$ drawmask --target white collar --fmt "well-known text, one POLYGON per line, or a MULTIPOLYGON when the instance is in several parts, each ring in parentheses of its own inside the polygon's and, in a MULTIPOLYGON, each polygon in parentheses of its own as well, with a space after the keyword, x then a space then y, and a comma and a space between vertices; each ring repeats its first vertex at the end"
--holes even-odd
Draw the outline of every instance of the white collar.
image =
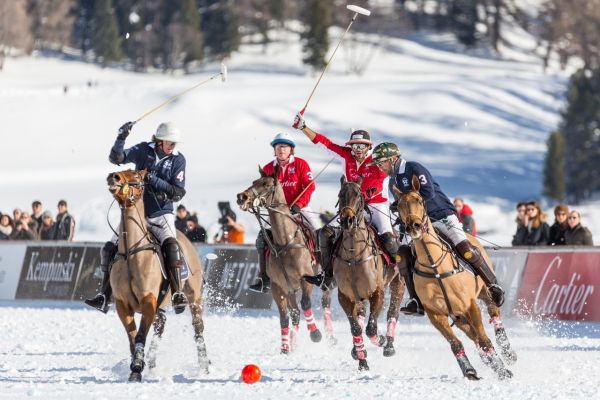
MULTIPOLYGON (((286 167, 293 163, 295 160, 295 159, 294 155, 290 155, 289 161, 286 167)), ((275 167, 279 165, 277 158, 275 158, 273 162, 273 166, 275 167)))
POLYGON ((400 164, 398 166, 397 171, 399 174, 403 174, 405 172, 406 166, 406 160, 401 158, 400 160, 400 164))

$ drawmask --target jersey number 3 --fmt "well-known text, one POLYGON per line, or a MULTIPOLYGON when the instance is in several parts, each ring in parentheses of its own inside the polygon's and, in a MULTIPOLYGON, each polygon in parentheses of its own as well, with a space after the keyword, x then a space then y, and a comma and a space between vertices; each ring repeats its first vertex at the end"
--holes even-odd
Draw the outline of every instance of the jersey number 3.
POLYGON ((419 175, 418 177, 420 182, 422 185, 426 185, 428 183, 427 179, 425 175, 419 175))

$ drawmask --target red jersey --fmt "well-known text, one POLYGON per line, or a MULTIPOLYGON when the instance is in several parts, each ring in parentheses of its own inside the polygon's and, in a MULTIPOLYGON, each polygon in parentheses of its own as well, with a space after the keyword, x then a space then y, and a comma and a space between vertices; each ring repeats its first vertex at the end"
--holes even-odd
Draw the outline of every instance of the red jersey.
POLYGON ((331 142, 328 138, 323 135, 317 133, 312 143, 321 143, 328 149, 339 155, 344 159, 345 168, 345 176, 348 181, 357 182, 362 176, 361 190, 367 202, 374 204, 388 202, 387 195, 383 193, 384 188, 388 188, 387 180, 388 178, 387 174, 375 165, 371 166, 369 164, 372 160, 372 156, 370 153, 360 165, 352 154, 351 147, 341 146, 331 142), (370 195, 366 192, 371 188, 375 188, 375 192, 370 195))
MULTIPOLYGON (((279 169, 278 179, 282 186, 288 206, 293 202, 304 189, 308 186, 308 188, 295 203, 301 209, 305 208, 310 202, 313 193, 315 189, 312 173, 310 167, 306 161, 298 157, 292 155, 288 164, 283 168, 279 169)), ((263 167, 264 172, 269 175, 274 174, 274 168, 278 160, 274 160, 263 167)))

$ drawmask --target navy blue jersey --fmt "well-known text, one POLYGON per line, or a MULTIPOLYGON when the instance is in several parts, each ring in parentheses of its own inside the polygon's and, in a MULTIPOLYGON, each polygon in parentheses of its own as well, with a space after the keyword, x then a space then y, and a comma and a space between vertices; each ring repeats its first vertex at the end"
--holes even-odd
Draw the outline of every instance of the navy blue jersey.
POLYGON ((420 188, 419 192, 424 201, 425 206, 428 215, 434 222, 456 213, 456 210, 453 204, 449 199, 442 191, 439 185, 424 166, 416 162, 408 161, 400 159, 394 167, 394 177, 389 182, 390 192, 395 195, 391 187, 394 183, 401 192, 405 193, 412 190, 412 177, 415 176, 420 180, 420 188))
POLYGON ((136 170, 146 169, 152 175, 148 186, 144 192, 144 198, 145 212, 148 217, 152 218, 169 213, 173 213, 173 198, 176 197, 178 202, 185 193, 185 175, 186 161, 184 156, 175 149, 171 155, 159 158, 155 150, 155 144, 152 142, 142 142, 128 149, 124 149, 125 140, 117 139, 111 150, 109 158, 110 162, 117 165, 124 163, 134 163, 136 170), (166 197, 162 200, 157 199, 153 193, 160 193, 166 193, 166 197))

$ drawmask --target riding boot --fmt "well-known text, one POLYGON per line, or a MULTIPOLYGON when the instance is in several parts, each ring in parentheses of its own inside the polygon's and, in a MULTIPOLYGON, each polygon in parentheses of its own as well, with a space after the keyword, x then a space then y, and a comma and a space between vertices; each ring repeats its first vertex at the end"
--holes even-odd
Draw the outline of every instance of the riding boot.
POLYGON ((483 256, 481 255, 479 250, 473 246, 471 244, 468 240, 464 240, 456 245, 456 249, 461 256, 471 265, 477 274, 481 277, 490 293, 493 302, 499 307, 504 303, 504 291, 498 283, 495 275, 483 256))
POLYGON ((271 282, 266 272, 266 244, 262 235, 262 230, 256 240, 256 245, 258 254, 259 268, 259 275, 256 282, 249 286, 249 290, 260 293, 268 293, 270 290, 270 286, 271 282))
POLYGON ((111 301, 112 289, 110 285, 110 267, 117 252, 118 248, 114 242, 110 241, 103 246, 100 255, 100 268, 103 273, 103 278, 100 291, 94 298, 83 301, 88 305, 106 314, 110 307, 111 301))
POLYGON ((390 258, 392 264, 396 263, 396 256, 399 250, 399 246, 398 242, 396 238, 392 232, 387 232, 380 235, 379 236, 380 243, 382 244, 384 250, 390 258))
POLYGON ((409 293, 409 299, 405 305, 399 309, 400 311, 408 315, 424 316, 424 310, 421 302, 416 292, 414 284, 413 274, 411 270, 414 260, 410 246, 404 246, 399 247, 398 253, 399 258, 398 267, 399 271, 405 282, 405 285, 409 293))
POLYGON ((317 236, 319 244, 320 254, 320 263, 323 271, 316 275, 304 275, 303 278, 307 282, 319 287, 324 291, 332 289, 335 285, 333 274, 332 255, 335 239, 335 230, 329 226, 325 226, 318 230, 317 236))
POLYGON ((171 301, 176 314, 183 312, 188 301, 182 290, 181 271, 181 262, 179 246, 175 238, 166 238, 162 245, 162 250, 165 258, 166 270, 168 271, 169 281, 171 287, 172 297, 171 301))

